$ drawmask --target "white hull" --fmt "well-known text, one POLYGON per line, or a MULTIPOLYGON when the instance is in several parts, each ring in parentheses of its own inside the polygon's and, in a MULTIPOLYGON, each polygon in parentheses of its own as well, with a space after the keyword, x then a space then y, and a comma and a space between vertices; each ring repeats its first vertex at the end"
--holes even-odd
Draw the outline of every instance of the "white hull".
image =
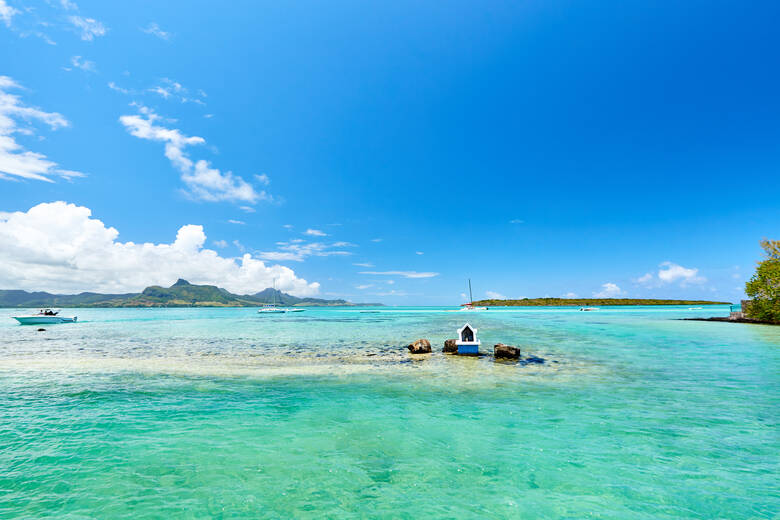
POLYGON ((270 308, 268 309, 259 309, 258 312, 260 314, 278 314, 289 313, 302 312, 306 309, 278 308, 270 308))
POLYGON ((77 321, 77 317, 44 316, 36 316, 14 317, 13 318, 23 325, 57 324, 62 323, 72 323, 77 321))

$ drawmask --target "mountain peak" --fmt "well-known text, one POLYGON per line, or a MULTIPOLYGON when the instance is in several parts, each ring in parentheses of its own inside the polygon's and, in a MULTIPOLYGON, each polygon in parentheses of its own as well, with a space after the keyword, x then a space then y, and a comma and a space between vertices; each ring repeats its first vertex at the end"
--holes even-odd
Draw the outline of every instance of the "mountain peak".
POLYGON ((191 285, 188 281, 180 278, 170 287, 180 286, 191 285))

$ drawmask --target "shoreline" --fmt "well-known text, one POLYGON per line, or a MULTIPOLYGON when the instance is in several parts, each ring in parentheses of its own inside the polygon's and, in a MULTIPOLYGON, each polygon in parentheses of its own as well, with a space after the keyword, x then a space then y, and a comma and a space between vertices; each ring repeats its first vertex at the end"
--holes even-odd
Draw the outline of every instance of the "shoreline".
POLYGON ((775 323, 767 321, 757 320, 746 318, 715 317, 703 318, 697 318, 680 318, 677 320, 684 321, 695 321, 718 322, 740 323, 745 324, 773 325, 778 326, 780 323, 775 323))

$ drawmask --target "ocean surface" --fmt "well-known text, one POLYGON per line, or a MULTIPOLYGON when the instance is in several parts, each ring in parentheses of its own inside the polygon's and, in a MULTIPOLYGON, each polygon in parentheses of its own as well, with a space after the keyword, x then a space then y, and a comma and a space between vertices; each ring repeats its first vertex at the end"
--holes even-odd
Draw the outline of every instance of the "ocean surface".
POLYGON ((64 309, 63 315, 78 315, 78 323, 47 326, 19 326, 10 317, 21 311, 0 308, 0 518, 411 518, 493 518, 726 519, 779 518, 780 498, 780 327, 678 320, 683 317, 728 315, 727 305, 692 310, 685 307, 621 307, 589 312, 560 308, 493 309, 476 313, 446 312, 444 308, 314 309, 291 315, 258 315, 254 309, 64 309), (491 357, 463 358, 441 354, 441 346, 467 320, 476 328, 486 354, 496 342, 518 345, 526 356, 544 357, 545 364, 495 362, 491 357), (403 346, 418 338, 430 338, 435 353, 412 357, 403 346))

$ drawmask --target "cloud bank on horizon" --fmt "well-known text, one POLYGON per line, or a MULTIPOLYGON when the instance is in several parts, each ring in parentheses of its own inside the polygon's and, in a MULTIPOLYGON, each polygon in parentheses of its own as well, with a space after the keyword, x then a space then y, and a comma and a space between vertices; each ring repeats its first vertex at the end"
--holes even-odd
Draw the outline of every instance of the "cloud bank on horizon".
POLYGON ((320 283, 310 283, 296 275, 292 269, 279 265, 268 265, 247 253, 239 258, 222 257, 214 250, 203 248, 207 238, 202 226, 189 224, 180 228, 174 241, 166 244, 118 242, 119 231, 94 218, 90 209, 61 201, 39 204, 24 212, 0 213, 0 288, 72 292, 91 291, 111 293, 136 292, 150 285, 170 285, 181 277, 193 283, 217 285, 237 294, 252 294, 272 286, 299 297, 313 296, 319 293, 320 283))

